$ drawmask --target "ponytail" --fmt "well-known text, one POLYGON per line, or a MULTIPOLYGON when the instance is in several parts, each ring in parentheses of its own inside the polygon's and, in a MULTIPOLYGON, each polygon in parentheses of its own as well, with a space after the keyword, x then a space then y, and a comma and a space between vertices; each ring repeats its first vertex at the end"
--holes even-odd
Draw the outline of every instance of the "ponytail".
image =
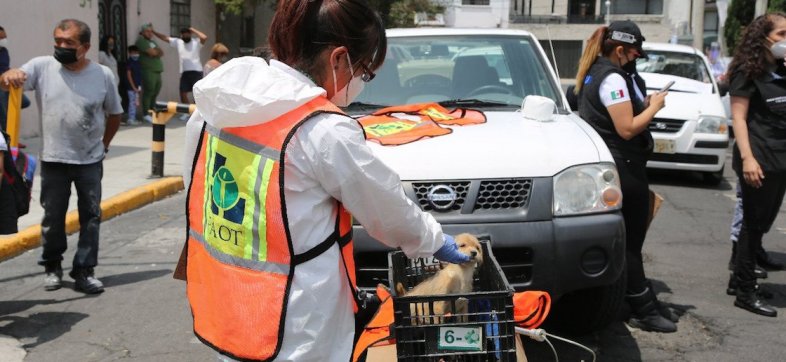
POLYGON ((584 83, 584 79, 593 63, 594 63, 598 56, 600 56, 603 50, 603 44, 608 27, 606 26, 602 26, 595 30, 589 39, 579 62, 579 66, 575 82, 574 92, 577 96, 584 83))
POLYGON ((321 1, 278 1, 276 13, 284 16, 274 16, 269 29, 268 41, 272 52, 271 57, 287 64, 292 64, 298 61, 301 57, 301 53, 304 45, 310 42, 312 32, 306 31, 309 23, 314 23, 313 13, 318 10, 321 5, 321 1), (309 16, 312 16, 311 21, 309 21, 309 16))

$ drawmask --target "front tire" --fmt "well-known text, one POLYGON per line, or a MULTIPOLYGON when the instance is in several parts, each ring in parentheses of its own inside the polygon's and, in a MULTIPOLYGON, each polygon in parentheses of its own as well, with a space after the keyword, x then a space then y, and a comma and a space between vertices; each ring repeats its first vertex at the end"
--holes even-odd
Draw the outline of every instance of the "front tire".
POLYGON ((618 319, 623 306, 627 280, 625 270, 616 281, 609 285, 585 289, 572 292, 563 296, 553 305, 548 322, 551 328, 574 335, 585 335, 602 329, 618 319))
POLYGON ((707 172, 703 173, 703 178, 705 182, 709 185, 715 186, 720 184, 724 179, 724 174, 725 166, 718 171, 714 172, 707 172))

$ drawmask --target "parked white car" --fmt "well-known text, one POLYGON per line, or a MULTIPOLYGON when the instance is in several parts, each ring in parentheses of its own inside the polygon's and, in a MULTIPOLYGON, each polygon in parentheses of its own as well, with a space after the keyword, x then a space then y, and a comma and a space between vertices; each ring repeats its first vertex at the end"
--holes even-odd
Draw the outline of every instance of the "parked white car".
POLYGON ((679 170, 701 171, 707 183, 716 184, 722 181, 726 154, 729 143, 728 124, 728 115, 721 100, 722 95, 714 78, 709 71, 709 60, 698 50, 688 46, 663 43, 655 43, 645 42, 642 47, 647 54, 647 59, 640 59, 637 64, 638 73, 646 81, 648 93, 656 92, 670 81, 675 81, 666 99, 666 107, 658 112, 649 127, 655 142, 654 152, 647 166, 651 168, 679 170))
MULTIPOLYGON (((620 207, 619 183, 616 167, 604 142, 588 124, 569 111, 557 78, 536 38, 527 31, 503 29, 387 29, 389 49, 388 58, 376 77, 345 111, 355 116, 372 113, 381 107, 426 102, 437 102, 446 108, 464 107, 483 111, 487 118, 487 123, 462 126, 450 126, 452 133, 397 146, 385 146, 369 141, 374 152, 401 176, 404 190, 416 204, 433 215, 449 234, 469 232, 489 238, 495 255, 511 285, 518 290, 547 290, 556 302, 551 319, 565 319, 570 327, 582 331, 594 330, 613 320, 623 302, 625 233, 620 207), (535 116, 529 105, 545 106, 545 116, 535 116), (527 98, 527 106, 522 111, 522 102, 528 95, 547 98, 527 98)), ((386 250, 357 225, 354 234, 359 285, 369 288, 388 281, 386 250)))

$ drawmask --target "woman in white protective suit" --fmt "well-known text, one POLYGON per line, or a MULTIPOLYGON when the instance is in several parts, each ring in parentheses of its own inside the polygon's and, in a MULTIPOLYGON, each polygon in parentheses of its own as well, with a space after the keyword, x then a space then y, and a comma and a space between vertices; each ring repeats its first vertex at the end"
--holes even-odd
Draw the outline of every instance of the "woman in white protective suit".
POLYGON ((310 361, 348 361, 352 353, 355 313, 362 305, 355 293, 350 214, 356 218, 371 236, 389 246, 401 248, 409 257, 434 257, 454 264, 469 261, 431 215, 423 212, 405 196, 398 175, 372 154, 359 124, 335 106, 347 106, 381 66, 386 52, 386 39, 381 18, 362 0, 280 0, 267 39, 273 56, 269 63, 254 57, 236 58, 226 63, 196 84, 193 91, 198 109, 187 124, 186 161, 185 181, 188 188, 187 292, 192 311, 196 335, 225 358, 251 360, 310 361))

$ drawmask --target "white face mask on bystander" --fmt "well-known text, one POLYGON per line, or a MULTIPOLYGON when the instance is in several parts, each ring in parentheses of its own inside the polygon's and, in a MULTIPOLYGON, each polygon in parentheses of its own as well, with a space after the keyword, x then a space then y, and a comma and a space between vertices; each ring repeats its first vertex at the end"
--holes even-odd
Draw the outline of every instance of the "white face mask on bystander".
POLYGON ((2 38, 4 39, 0 39, 0 48, 7 48, 9 44, 8 38, 2 38))
POLYGON ((330 100, 331 102, 340 107, 346 107, 361 93, 364 88, 365 83, 362 79, 362 74, 354 77, 354 73, 351 60, 347 52, 347 58, 352 79, 340 90, 337 90, 337 80, 335 70, 333 68, 333 72, 334 94, 330 100))

